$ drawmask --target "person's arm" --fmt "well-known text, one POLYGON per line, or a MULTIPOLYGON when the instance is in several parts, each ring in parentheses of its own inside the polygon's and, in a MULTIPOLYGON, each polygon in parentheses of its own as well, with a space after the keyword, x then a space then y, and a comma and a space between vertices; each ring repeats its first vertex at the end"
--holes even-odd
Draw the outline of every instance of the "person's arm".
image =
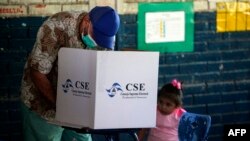
POLYGON ((30 56, 30 60, 28 64, 31 68, 30 73, 31 78, 35 86, 44 97, 55 106, 56 100, 56 91, 55 89, 48 78, 47 79, 47 74, 49 74, 56 60, 57 56, 57 52, 59 45, 56 37, 55 39, 54 36, 58 37, 60 33, 61 32, 55 32, 55 25, 51 27, 50 25, 56 24, 54 23, 49 18, 48 20, 44 22, 42 26, 38 30, 36 42, 30 56))
POLYGON ((44 97, 46 97, 54 106, 56 102, 56 100, 55 89, 54 91, 50 81, 48 80, 46 75, 41 73, 38 71, 34 69, 31 69, 31 75, 30 73, 33 82, 38 89, 44 97))

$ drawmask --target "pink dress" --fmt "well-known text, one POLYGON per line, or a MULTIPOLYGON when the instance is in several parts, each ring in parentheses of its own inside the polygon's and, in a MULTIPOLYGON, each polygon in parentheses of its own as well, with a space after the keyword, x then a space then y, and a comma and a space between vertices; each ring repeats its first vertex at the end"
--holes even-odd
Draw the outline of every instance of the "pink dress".
POLYGON ((178 141, 178 126, 181 115, 185 112, 186 112, 185 110, 181 108, 177 108, 175 111, 168 115, 165 115, 161 114, 157 109, 156 127, 151 129, 148 137, 148 141, 178 141))

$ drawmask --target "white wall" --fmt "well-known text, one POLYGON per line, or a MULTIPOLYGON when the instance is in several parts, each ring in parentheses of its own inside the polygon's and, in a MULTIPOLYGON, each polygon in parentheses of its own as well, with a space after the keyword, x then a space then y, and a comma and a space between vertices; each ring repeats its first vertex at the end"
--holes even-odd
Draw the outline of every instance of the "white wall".
MULTIPOLYGON (((116 9, 117 10, 119 14, 136 14, 137 12, 137 7, 139 2, 178 2, 193 1, 194 3, 194 10, 197 11, 214 11, 216 8, 216 2, 227 2, 234 1, 236 2, 237 0, 0 0, 0 17, 15 16, 13 17, 20 16, 47 16, 56 13, 60 11, 75 10, 83 10, 87 11, 97 5, 108 5, 116 9)), ((239 0, 238 1, 242 1, 249 2, 249 0, 239 0)))

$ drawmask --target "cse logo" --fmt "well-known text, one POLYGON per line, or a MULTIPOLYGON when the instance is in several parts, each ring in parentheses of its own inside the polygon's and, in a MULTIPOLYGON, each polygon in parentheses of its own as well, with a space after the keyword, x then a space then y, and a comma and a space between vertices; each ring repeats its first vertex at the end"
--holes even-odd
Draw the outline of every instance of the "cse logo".
MULTIPOLYGON (((128 85, 127 83, 125 87, 126 89, 126 90, 130 92, 131 91, 135 91, 133 92, 140 91, 145 91, 145 83, 128 83, 128 85)), ((106 89, 106 90, 109 96, 112 97, 113 97, 118 94, 123 92, 123 90, 120 84, 119 83, 115 83, 110 87, 112 88, 106 89)))
POLYGON ((126 86, 126 90, 131 91, 145 91, 145 83, 128 83, 126 86))
POLYGON ((70 79, 67 79, 63 85, 62 83, 63 90, 66 94, 69 90, 70 89, 75 89, 73 88, 82 89, 89 90, 89 82, 80 81, 76 81, 74 84, 70 79))

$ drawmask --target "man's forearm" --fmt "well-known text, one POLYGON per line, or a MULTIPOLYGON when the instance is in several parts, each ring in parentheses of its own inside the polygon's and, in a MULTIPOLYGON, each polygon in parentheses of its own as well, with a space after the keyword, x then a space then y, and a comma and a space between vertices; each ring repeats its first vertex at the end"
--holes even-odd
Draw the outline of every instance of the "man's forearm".
POLYGON ((31 74, 30 73, 32 80, 37 88, 43 96, 47 98, 52 104, 55 104, 56 102, 56 95, 54 91, 50 81, 48 79, 45 74, 43 74, 36 70, 32 69, 31 74))

